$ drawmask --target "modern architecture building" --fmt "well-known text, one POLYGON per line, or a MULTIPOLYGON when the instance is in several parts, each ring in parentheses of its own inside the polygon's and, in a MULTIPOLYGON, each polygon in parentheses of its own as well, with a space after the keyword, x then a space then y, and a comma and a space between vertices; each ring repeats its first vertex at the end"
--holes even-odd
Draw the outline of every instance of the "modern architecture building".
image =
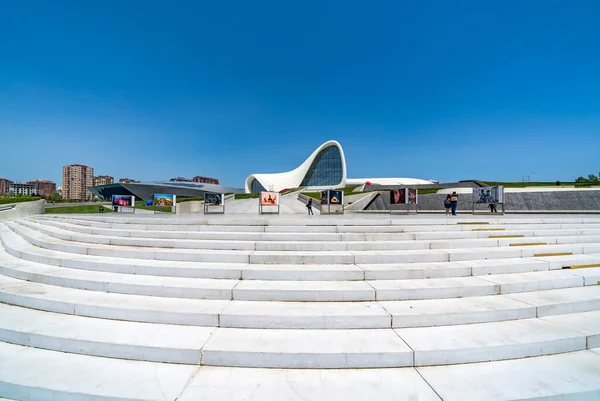
POLYGON ((93 186, 93 178, 94 168, 83 165, 74 164, 63 167, 62 182, 62 195, 63 199, 74 200, 93 200, 93 194, 86 189, 93 186))
POLYGON ((39 180, 28 181, 27 184, 34 185, 36 194, 42 196, 47 197, 52 195, 56 193, 56 183, 52 181, 47 180, 43 180, 37 179, 39 180))
POLYGON ((8 193, 15 196, 30 196, 36 194, 36 189, 35 185, 27 183, 26 184, 18 183, 10 183, 8 186, 8 193))
POLYGON ((179 197, 202 197, 206 192, 223 194, 236 193, 244 193, 241 189, 220 185, 189 182, 181 182, 168 181, 164 182, 146 182, 124 183, 118 183, 91 187, 89 189, 94 195, 105 199, 109 199, 114 195, 134 195, 138 198, 145 200, 153 199, 154 194, 173 194, 179 197))
POLYGON ((248 193, 257 193, 265 190, 278 192, 282 190, 301 187, 310 190, 338 188, 350 185, 360 185, 370 182, 388 185, 420 185, 433 183, 433 181, 410 178, 378 178, 348 179, 346 174, 346 162, 343 149, 337 141, 330 140, 320 146, 297 168, 289 172, 270 174, 253 174, 247 177, 244 190, 248 193))
POLYGON ((8 187, 11 182, 12 184, 12 181, 4 178, 0 178, 0 194, 8 194, 9 191, 8 187))
POLYGON ((114 183, 114 177, 106 175, 103 175, 99 176, 95 176, 93 179, 93 186, 105 185, 114 183))

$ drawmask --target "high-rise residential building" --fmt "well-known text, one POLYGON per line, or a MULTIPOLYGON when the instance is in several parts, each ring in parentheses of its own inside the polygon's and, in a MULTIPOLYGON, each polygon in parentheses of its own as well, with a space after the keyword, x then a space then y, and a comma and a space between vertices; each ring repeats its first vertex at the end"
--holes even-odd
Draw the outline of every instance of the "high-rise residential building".
POLYGON ((27 183, 28 184, 16 183, 10 183, 8 187, 8 193, 12 194, 16 196, 30 196, 36 194, 36 190, 35 185, 27 183))
POLYGON ((52 181, 46 180, 34 180, 32 181, 28 181, 27 184, 32 184, 35 188, 35 193, 38 195, 47 197, 52 195, 56 193, 56 183, 52 181))
POLYGON ((120 180, 119 178, 119 183, 125 184, 130 183, 136 183, 140 181, 138 181, 133 179, 127 178, 121 178, 120 180))
POLYGON ((87 188, 93 186, 93 177, 94 169, 84 165, 74 164, 63 167, 62 190, 62 195, 63 199, 78 200, 92 200, 93 196, 91 192, 87 191, 87 188))
POLYGON ((8 187, 11 182, 12 184, 12 181, 4 178, 0 178, 0 194, 4 195, 9 193, 9 191, 8 187))
POLYGON ((193 182, 206 183, 219 185, 219 180, 216 178, 207 177, 201 176, 194 176, 192 180, 193 182))
POLYGON ((103 176, 95 176, 93 179, 93 186, 105 185, 114 183, 114 177, 105 175, 101 175, 103 176))

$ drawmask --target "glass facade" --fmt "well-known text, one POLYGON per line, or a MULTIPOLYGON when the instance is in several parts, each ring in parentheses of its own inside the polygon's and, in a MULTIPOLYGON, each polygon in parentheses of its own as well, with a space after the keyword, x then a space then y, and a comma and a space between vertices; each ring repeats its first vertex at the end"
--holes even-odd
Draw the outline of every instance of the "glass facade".
POLYGON ((258 180, 254 179, 253 179, 251 183, 251 188, 250 186, 251 192, 252 193, 259 193, 262 191, 266 191, 266 190, 258 180))
POLYGON ((343 169, 342 160, 339 148, 336 146, 328 146, 328 147, 320 151, 310 167, 300 186, 324 186, 337 185, 342 181, 343 175, 343 169))

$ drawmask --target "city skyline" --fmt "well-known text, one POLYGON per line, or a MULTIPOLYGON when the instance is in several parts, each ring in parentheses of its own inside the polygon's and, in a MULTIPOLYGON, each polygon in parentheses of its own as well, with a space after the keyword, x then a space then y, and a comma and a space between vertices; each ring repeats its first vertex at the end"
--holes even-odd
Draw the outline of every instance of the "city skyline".
POLYGON ((59 8, 42 1, 30 0, 0 5, 0 37, 11 39, 0 41, 0 133, 5 149, 27 149, 27 158, 23 152, 6 152, 0 160, 0 176, 19 182, 44 178, 60 183, 62 166, 79 162, 107 175, 146 181, 167 181, 170 177, 202 175, 219 178, 223 184, 243 188, 245 177, 256 171, 271 173, 292 170, 310 150, 330 139, 340 142, 346 152, 348 177, 413 177, 448 182, 464 179, 499 181, 571 181, 598 171, 597 150, 600 146, 600 55, 596 50, 600 32, 595 16, 600 14, 600 3, 578 0, 564 7, 558 2, 539 1, 490 4, 470 0, 459 6, 438 0, 425 4, 388 3, 372 6, 343 2, 328 3, 306 2, 300 7, 273 2, 259 5, 235 1, 231 4, 182 2, 173 7, 157 1, 105 2, 94 4, 68 1, 59 8))

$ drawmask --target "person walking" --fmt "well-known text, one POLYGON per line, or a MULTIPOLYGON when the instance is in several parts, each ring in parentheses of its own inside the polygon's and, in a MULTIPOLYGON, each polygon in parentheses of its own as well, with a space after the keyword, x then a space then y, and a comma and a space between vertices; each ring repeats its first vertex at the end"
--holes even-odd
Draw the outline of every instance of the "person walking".
POLYGON ((453 192, 450 197, 451 205, 451 211, 453 216, 456 216, 456 212, 458 201, 458 195, 455 193, 457 192, 453 192))
POLYGON ((307 206, 308 215, 314 215, 312 208, 312 199, 310 199, 307 201, 306 208, 307 206))
POLYGON ((446 215, 448 215, 450 214, 451 204, 451 196, 452 195, 448 194, 444 202, 444 204, 446 215))

